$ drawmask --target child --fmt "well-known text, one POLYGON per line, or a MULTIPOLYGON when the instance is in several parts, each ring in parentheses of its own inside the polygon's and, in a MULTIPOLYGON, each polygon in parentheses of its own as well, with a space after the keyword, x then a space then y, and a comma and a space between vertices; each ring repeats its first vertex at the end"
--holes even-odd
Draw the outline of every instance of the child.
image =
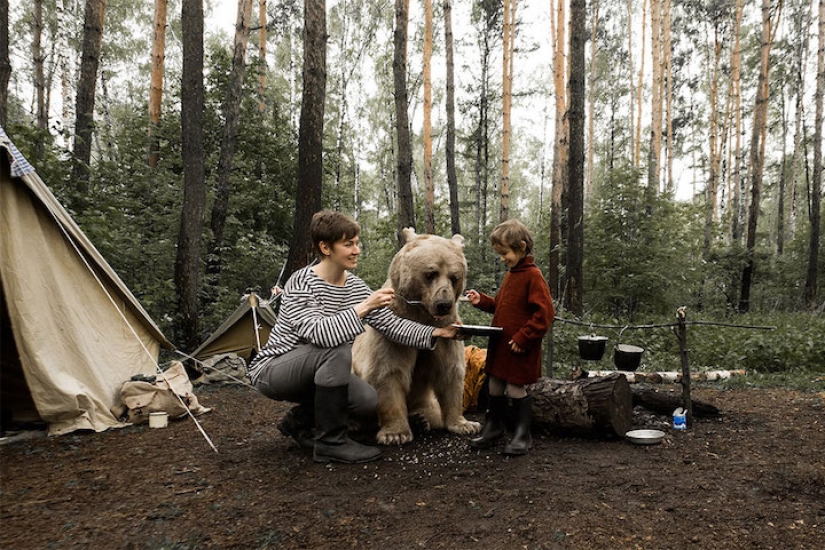
POLYGON ((491 447, 506 435, 505 422, 508 397, 512 400, 516 424, 513 438, 505 446, 504 455, 525 455, 532 446, 531 426, 532 402, 524 387, 537 381, 541 374, 541 345, 543 337, 554 321, 554 308, 549 288, 540 270, 535 264, 532 254, 533 240, 526 226, 517 220, 508 220, 498 225, 490 235, 491 246, 509 270, 495 299, 472 289, 465 292, 471 304, 481 310, 493 313, 492 325, 504 328, 502 335, 490 340, 485 371, 489 380, 489 406, 486 423, 479 436, 469 441, 472 447, 482 449, 491 447))

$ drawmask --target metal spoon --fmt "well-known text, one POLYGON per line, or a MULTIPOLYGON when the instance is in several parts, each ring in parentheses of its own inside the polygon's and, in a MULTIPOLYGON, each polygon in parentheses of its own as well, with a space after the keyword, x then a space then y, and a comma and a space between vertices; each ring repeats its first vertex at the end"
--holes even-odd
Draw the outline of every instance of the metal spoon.
POLYGON ((409 305, 423 305, 423 301, 419 300, 409 300, 399 294, 395 294, 395 298, 399 298, 405 302, 409 305))

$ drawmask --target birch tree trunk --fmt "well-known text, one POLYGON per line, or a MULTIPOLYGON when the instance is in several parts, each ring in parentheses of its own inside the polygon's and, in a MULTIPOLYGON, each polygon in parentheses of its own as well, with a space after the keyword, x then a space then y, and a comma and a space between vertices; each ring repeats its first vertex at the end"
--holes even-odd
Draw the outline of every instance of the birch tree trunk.
POLYGON ((183 54, 181 93, 181 112, 182 154, 184 189, 174 280, 179 302, 181 341, 185 350, 192 351, 198 346, 198 309, 199 271, 206 199, 203 130, 205 95, 203 77, 204 48, 203 43, 204 17, 202 0, 182 0, 181 11, 183 54))
POLYGON ((68 53, 69 49, 68 40, 68 30, 72 16, 64 7, 64 0, 56 0, 57 33, 56 37, 57 59, 57 67, 60 74, 62 106, 61 119, 61 130, 64 140, 64 145, 67 150, 72 149, 73 143, 71 132, 73 115, 72 106, 72 72, 73 66, 69 62, 68 53))
POLYGON ((77 191, 82 198, 88 191, 89 169, 91 159, 92 139, 94 128, 95 91, 102 39, 103 25, 105 13, 106 0, 86 0, 84 23, 84 30, 79 80, 76 101, 76 116, 75 125, 73 178, 77 185, 77 191))
POLYGON ((819 0, 818 46, 817 61, 817 74, 815 98, 815 117, 813 161, 814 165, 810 201, 810 213, 809 218, 811 224, 809 246, 809 255, 805 291, 805 298, 808 308, 812 310, 818 306, 818 271, 822 190, 822 153, 823 97, 825 93, 825 0, 819 0))
MULTIPOLYGON (((733 160, 731 174, 731 187, 727 196, 732 197, 729 236, 731 244, 738 243, 740 234, 740 221, 742 204, 741 197, 741 142, 742 130, 741 107, 741 80, 740 76, 741 56, 741 45, 740 34, 744 0, 735 0, 735 14, 733 31, 734 43, 731 55, 731 77, 730 86, 732 97, 731 106, 732 110, 734 139, 732 150, 733 160)), ((735 284, 731 287, 736 288, 735 284)))
POLYGON ((425 188, 424 221, 424 229, 426 233, 435 234, 434 203, 433 159, 432 146, 432 125, 431 121, 432 109, 432 91, 431 68, 433 29, 433 19, 432 0, 424 0, 424 33, 423 56, 423 82, 424 92, 423 119, 424 172, 425 188))
POLYGON ((648 154, 648 190, 653 197, 660 189, 662 124, 662 94, 663 88, 662 51, 662 27, 661 0, 650 0, 651 28, 652 91, 651 110, 650 144, 648 154))
POLYGON ((404 244, 402 230, 407 227, 415 228, 415 215, 411 181, 412 169, 412 153, 408 109, 408 101, 406 75, 407 65, 407 52, 408 0, 395 0, 395 21, 393 66, 396 126, 398 153, 397 159, 398 167, 397 181, 398 191, 398 208, 397 245, 399 249, 404 244))
POLYGON ((704 257, 708 258, 710 252, 713 229, 718 220, 718 193, 722 156, 724 145, 724 132, 720 130, 719 88, 719 69, 722 51, 722 43, 719 34, 719 21, 713 21, 713 35, 711 68, 708 85, 709 115, 708 125, 709 149, 708 177, 706 191, 706 204, 703 251, 704 257))
MULTIPOLYGON (((641 162, 641 141, 643 100, 643 81, 645 61, 646 42, 645 38, 647 25, 647 12, 648 0, 643 0, 643 5, 641 21, 641 27, 642 31, 641 38, 641 42, 642 46, 640 58, 640 64, 638 74, 637 97, 637 110, 636 133, 634 156, 634 166, 638 168, 641 162)), ((653 2, 658 0, 649 0, 653 2)))
POLYGON ((453 235, 461 233, 456 163, 455 159, 456 151, 455 97, 454 58, 451 0, 444 0, 443 4, 445 33, 446 83, 446 113, 447 123, 446 146, 446 163, 447 179, 450 201, 450 209, 451 231, 453 235))
POLYGON ((635 129, 634 120, 636 109, 636 96, 633 48, 633 32, 634 28, 633 21, 633 0, 627 0, 627 27, 628 69, 629 106, 627 119, 628 121, 628 131, 630 147, 630 157, 635 167, 635 129))
POLYGON ((224 233, 230 195, 230 179, 238 131, 245 67, 245 58, 249 35, 252 12, 252 0, 238 0, 238 7, 234 41, 233 58, 229 84, 223 108, 224 114, 224 124, 217 170, 217 183, 210 224, 212 235, 207 263, 208 284, 216 290, 221 268, 222 249, 224 244, 224 233))
POLYGON ((749 162, 750 172, 751 194, 746 235, 746 256, 745 265, 742 272, 739 307, 741 313, 748 312, 750 307, 750 292, 755 264, 755 251, 763 172, 765 140, 769 91, 770 52, 772 41, 771 0, 762 0, 762 29, 760 55, 760 70, 757 85, 752 132, 750 143, 749 162))
POLYGON ((313 255, 311 238, 309 230, 312 216, 322 208, 323 150, 323 141, 326 86, 326 50, 327 46, 326 7, 325 0, 305 0, 304 4, 303 63, 303 82, 298 143, 298 176, 295 213, 293 222, 293 232, 284 281, 294 272, 308 264, 313 255))
POLYGON ((162 103, 165 48, 165 38, 167 15, 167 0, 155 0, 154 30, 152 51, 150 89, 149 96, 148 165, 152 168, 157 167, 159 152, 159 143, 157 131, 160 121, 162 103))
POLYGON ((666 158, 666 179, 665 188, 667 192, 672 194, 675 190, 675 183, 673 179, 674 141, 672 109, 673 105, 673 93, 672 54, 671 25, 671 0, 665 0, 663 7, 663 69, 664 73, 663 77, 666 83, 666 87, 663 91, 665 104, 666 132, 667 155, 666 158))
POLYGON ((797 183, 802 171, 800 168, 805 154, 803 145, 804 123, 804 115, 805 77, 808 71, 809 31, 811 24, 811 4, 804 7, 800 6, 796 29, 797 43, 795 55, 797 67, 796 71, 795 108, 795 131, 793 141, 793 149, 790 173, 789 206, 788 220, 786 237, 788 241, 792 240, 795 232, 797 211, 797 183))

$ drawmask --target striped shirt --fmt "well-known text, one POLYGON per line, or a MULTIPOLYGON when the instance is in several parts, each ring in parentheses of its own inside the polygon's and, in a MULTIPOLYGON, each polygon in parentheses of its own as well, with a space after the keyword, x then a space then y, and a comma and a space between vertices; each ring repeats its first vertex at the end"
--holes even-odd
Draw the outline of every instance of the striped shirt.
POLYGON ((353 308, 373 293, 364 281, 351 273, 347 273, 345 284, 341 286, 332 285, 319 277, 309 266, 294 273, 286 283, 281 300, 281 305, 277 323, 272 329, 266 346, 258 353, 250 365, 248 374, 253 383, 257 380, 263 365, 268 359, 285 354, 304 344, 312 344, 319 347, 330 348, 353 342, 356 337, 365 331, 364 323, 368 324, 396 343, 423 349, 435 349, 435 340, 432 335, 435 328, 396 316, 390 309, 383 307, 369 312, 362 321, 353 308))

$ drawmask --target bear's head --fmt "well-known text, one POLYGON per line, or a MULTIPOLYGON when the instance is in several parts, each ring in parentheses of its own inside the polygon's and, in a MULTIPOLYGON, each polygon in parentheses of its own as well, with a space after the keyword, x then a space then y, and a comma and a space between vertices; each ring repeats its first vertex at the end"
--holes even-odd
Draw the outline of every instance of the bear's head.
POLYGON ((464 238, 458 234, 449 239, 429 234, 417 235, 413 229, 407 227, 402 233, 405 238, 405 244, 395 256, 390 266, 388 284, 407 301, 420 301, 421 305, 411 305, 399 300, 397 312, 403 316, 426 322, 450 323, 458 320, 457 303, 464 290, 467 267, 464 251, 464 238))

